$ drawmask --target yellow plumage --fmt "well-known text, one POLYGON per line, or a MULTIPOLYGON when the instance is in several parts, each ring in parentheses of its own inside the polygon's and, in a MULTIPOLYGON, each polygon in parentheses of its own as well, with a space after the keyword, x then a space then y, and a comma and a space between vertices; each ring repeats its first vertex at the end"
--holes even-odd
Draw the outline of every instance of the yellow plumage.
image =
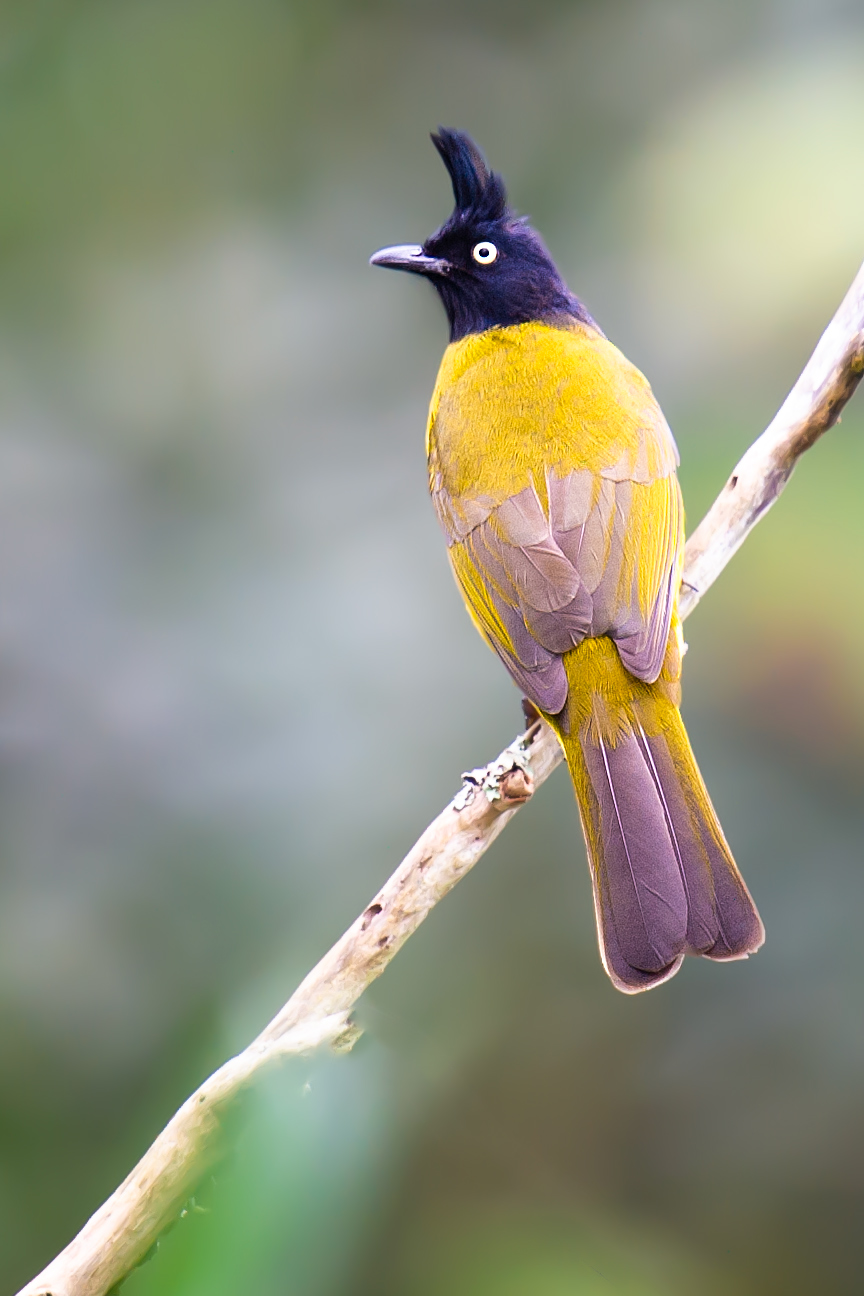
POLYGON ((432 491, 441 486, 455 499, 489 498, 498 504, 522 489, 548 466, 587 470, 599 475, 617 466, 649 481, 673 471, 678 461, 670 433, 645 377, 598 331, 575 321, 563 328, 535 322, 471 334, 449 346, 444 353, 430 405, 427 443, 432 491))
MULTIPOLYGON (((686 949, 720 958, 741 957, 742 938, 700 914, 688 891, 702 889, 705 912, 717 904, 715 872, 724 870, 733 900, 754 914, 697 767, 679 715, 681 646, 675 607, 683 549, 683 510, 675 472, 677 454, 671 433, 644 377, 599 331, 575 320, 562 328, 534 322, 472 334, 447 347, 431 402, 427 438, 430 490, 449 540, 450 563, 474 623, 548 719, 563 745, 580 808, 592 870, 603 960, 617 987, 631 992, 657 983, 675 972, 686 949), (675 853, 691 915, 687 936, 649 939, 617 939, 625 952, 610 952, 616 899, 606 895, 610 852, 615 847, 634 876, 631 842, 656 831, 660 820, 669 857, 675 853), (640 760, 645 767, 640 799, 623 809, 619 778, 631 780, 640 760), (631 966, 626 953, 633 947, 642 966, 631 966), (677 784, 675 806, 663 776, 677 784)), ((748 950, 762 941, 757 917, 742 939, 748 950)), ((650 927, 635 877, 636 923, 650 927)), ((660 898, 660 926, 674 902, 660 898)), ((660 894, 649 878, 645 891, 660 894)))

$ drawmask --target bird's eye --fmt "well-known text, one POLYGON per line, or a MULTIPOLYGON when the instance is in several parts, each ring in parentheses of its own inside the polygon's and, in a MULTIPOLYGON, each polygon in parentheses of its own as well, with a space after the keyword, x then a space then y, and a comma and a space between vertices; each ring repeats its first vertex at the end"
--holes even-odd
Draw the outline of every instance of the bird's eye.
POLYGON ((487 241, 481 241, 472 248, 472 256, 475 261, 482 265, 490 265, 498 258, 498 250, 494 243, 487 241))

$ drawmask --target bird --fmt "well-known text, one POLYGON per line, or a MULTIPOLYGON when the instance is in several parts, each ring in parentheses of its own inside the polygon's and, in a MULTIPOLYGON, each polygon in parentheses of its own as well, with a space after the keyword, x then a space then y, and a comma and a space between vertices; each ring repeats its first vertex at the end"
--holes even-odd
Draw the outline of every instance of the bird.
POLYGON ((745 958, 762 946, 765 929, 726 840, 696 762, 680 713, 683 642, 676 604, 683 566, 684 517, 675 440, 646 379, 618 350, 567 286, 539 234, 510 208, 505 185, 468 134, 442 126, 430 136, 450 176, 455 203, 451 216, 421 245, 386 246, 371 256, 371 264, 419 275, 435 286, 451 330, 431 399, 426 438, 430 493, 447 545, 452 570, 474 625, 560 741, 573 784, 587 850, 601 960, 614 987, 632 995, 673 977, 688 954, 721 961, 745 958))

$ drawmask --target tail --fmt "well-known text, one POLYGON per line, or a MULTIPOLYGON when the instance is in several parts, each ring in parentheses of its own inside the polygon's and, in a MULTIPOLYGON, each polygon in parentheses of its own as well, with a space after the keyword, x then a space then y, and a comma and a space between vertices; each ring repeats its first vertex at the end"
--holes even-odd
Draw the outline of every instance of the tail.
POLYGON ((608 975, 619 990, 633 994, 665 981, 677 972, 686 953, 721 960, 745 958, 760 947, 765 937, 761 920, 733 859, 695 761, 678 709, 677 670, 666 670, 655 684, 645 684, 627 673, 610 638, 588 639, 564 656, 570 690, 567 708, 559 717, 549 717, 564 748, 581 815, 592 876, 600 952, 608 975))

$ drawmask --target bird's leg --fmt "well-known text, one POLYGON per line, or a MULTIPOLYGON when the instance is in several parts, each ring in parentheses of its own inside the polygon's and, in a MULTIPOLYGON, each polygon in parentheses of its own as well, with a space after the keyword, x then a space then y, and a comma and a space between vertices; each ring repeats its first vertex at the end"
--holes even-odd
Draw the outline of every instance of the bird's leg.
POLYGON ((521 700, 521 707, 526 724, 529 728, 541 720, 541 714, 533 702, 528 698, 523 696, 521 700))

